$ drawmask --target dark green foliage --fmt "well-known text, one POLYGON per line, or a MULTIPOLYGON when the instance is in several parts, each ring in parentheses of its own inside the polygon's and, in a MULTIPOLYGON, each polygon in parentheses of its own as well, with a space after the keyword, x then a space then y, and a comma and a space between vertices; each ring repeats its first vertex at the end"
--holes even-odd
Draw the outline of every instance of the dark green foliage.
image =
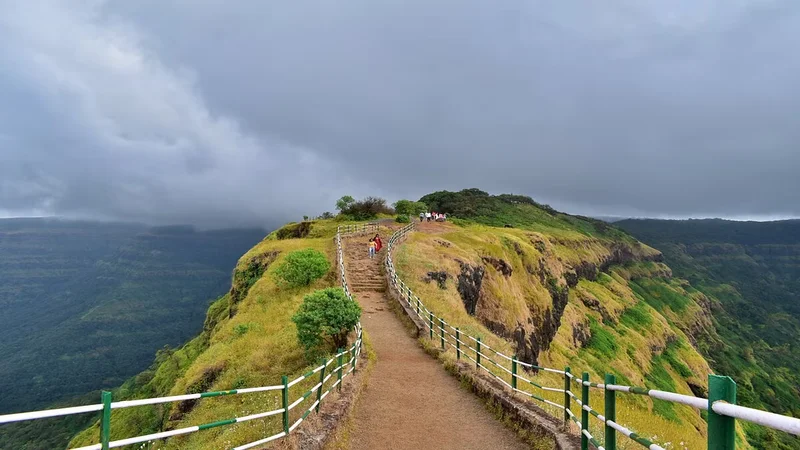
POLYGON ((640 331, 646 330, 652 322, 653 318, 649 310, 648 304, 643 301, 639 301, 633 306, 624 310, 623 314, 619 318, 620 323, 621 323, 632 329, 640 331))
MULTIPOLYGON (((241 255, 266 235, 262 229, 197 232, 190 227, 166 227, 150 228, 140 225, 31 219, 9 219, 0 221, 0 338, 0 413, 20 412, 59 405, 98 402, 99 393, 88 400, 78 396, 117 386, 149 365, 155 352, 166 344, 177 345, 196 335, 201 328, 210 298, 223 294, 229 287, 231 269, 241 255)), ((12 424, 0 427, 0 448, 26 448, 23 436, 49 436, 47 445, 27 448, 63 448, 70 435, 84 423, 80 420, 48 419, 41 425, 12 424)))
POLYGON ((343 209, 341 211, 343 215, 353 220, 370 220, 378 217, 379 214, 392 214, 394 211, 387 206, 385 199, 374 197, 366 197, 365 199, 353 202, 343 209))
POLYGON ((393 206, 397 214, 405 215, 410 216, 417 216, 421 213, 428 211, 428 207, 425 203, 421 202, 416 202, 409 200, 398 200, 393 206))
POLYGON ((448 219, 452 216, 454 224, 462 224, 461 219, 492 226, 501 227, 525 228, 533 226, 578 231, 591 236, 602 235, 632 241, 628 235, 604 222, 589 218, 573 216, 561 213, 546 205, 539 204, 529 197, 511 194, 491 195, 481 190, 473 188, 457 192, 441 191, 426 195, 419 200, 432 210, 448 214, 448 219))
POLYGON ((610 360, 616 357, 618 347, 614 335, 602 324, 597 321, 594 317, 589 317, 591 337, 587 345, 588 348, 594 351, 601 356, 610 360))
POLYGON ((351 204, 355 202, 355 200, 352 196, 346 195, 337 200, 336 205, 336 209, 341 212, 345 212, 343 211, 348 208, 351 204))
POLYGON ((680 288, 674 289, 669 286, 665 285, 664 281, 646 278, 631 280, 630 285, 634 291, 638 295, 659 312, 663 312, 665 308, 669 308, 673 311, 680 312, 693 302, 692 298, 679 292, 680 288))
POLYGON ((408 215, 403 214, 399 214, 396 218, 395 221, 398 223, 409 223, 410 221, 410 219, 408 215))
POLYGON ((317 250, 309 249, 294 251, 288 254, 283 262, 279 265, 275 271, 275 276, 281 281, 292 287, 307 286, 313 281, 322 277, 330 270, 330 264, 326 256, 317 250))
POLYGON ((347 346, 347 335, 360 320, 361 308, 357 303, 349 298, 341 288, 328 288, 314 292, 304 297, 303 302, 297 312, 292 318, 297 328, 297 334, 298 340, 305 350, 309 358, 317 357, 327 344, 327 350, 333 350, 347 346))

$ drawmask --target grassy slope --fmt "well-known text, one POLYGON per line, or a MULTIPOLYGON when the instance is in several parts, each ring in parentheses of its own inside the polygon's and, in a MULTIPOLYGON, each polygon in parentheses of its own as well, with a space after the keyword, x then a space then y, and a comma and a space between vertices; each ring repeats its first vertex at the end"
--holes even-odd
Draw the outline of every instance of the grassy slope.
MULTIPOLYGON (((318 221, 307 238, 278 240, 274 232, 243 256, 237 266, 234 287, 237 292, 244 292, 249 279, 253 284, 236 306, 236 315, 229 319, 231 294, 223 296, 209 308, 203 333, 172 353, 158 355, 151 369, 130 380, 117 391, 115 398, 139 398, 279 384, 282 375, 293 377, 304 372, 309 365, 296 339, 295 327, 290 319, 306 294, 314 290, 338 284, 333 271, 307 288, 288 288, 277 286, 272 272, 288 251, 309 248, 315 248, 327 254, 333 265, 335 260, 334 238, 337 221, 318 221), (254 274, 250 262, 276 251, 281 252, 262 275, 254 274)), ((191 411, 178 418, 176 414, 178 405, 163 407, 141 407, 115 411, 112 417, 112 439, 201 424, 279 408, 280 397, 275 391, 200 400, 191 411)), ((227 448, 262 438, 280 430, 280 416, 211 429, 160 443, 157 448, 203 449, 210 448, 227 448)), ((99 425, 95 424, 74 439, 70 446, 85 445, 97 441, 99 425)), ((295 398, 314 384, 301 383, 291 389, 290 396, 295 398)), ((302 407, 292 411, 292 420, 296 420, 295 414, 301 412, 302 407)))
MULTIPOLYGON (((487 199, 479 193, 469 200, 450 192, 423 197, 436 210, 461 212, 455 220, 461 227, 442 225, 442 235, 415 234, 398 251, 396 259, 399 273, 435 311, 470 333, 480 335, 493 346, 512 354, 517 344, 500 338, 486 327, 487 323, 501 323, 507 331, 525 324, 535 312, 552 307, 553 302, 547 284, 525 268, 542 261, 557 279, 560 273, 584 262, 599 263, 620 243, 632 246, 637 254, 633 261, 611 266, 594 280, 582 279, 571 288, 560 326, 549 348, 540 354, 539 363, 551 367, 571 366, 573 372, 588 371, 594 381, 602 378, 605 372, 615 373, 619 382, 688 394, 701 393, 707 388, 707 374, 712 371, 702 354, 721 341, 710 319, 710 299, 684 280, 673 278, 667 265, 647 260, 657 251, 635 241, 623 232, 588 219, 564 215, 532 202, 487 199), (456 260, 487 267, 483 283, 484 299, 478 305, 477 318, 467 314, 453 278, 460 273, 460 265, 456 260), (487 256, 503 259, 512 266, 514 272, 508 278, 481 260, 487 256), (451 275, 444 290, 423 281, 428 271, 443 271, 451 275)), ((706 428, 702 414, 689 408, 635 396, 622 396, 622 406, 617 408, 619 421, 663 444, 669 442, 672 448, 704 448, 706 428)), ((564 381, 544 373, 535 378, 558 388, 564 381)), ((602 405, 601 392, 591 398, 594 405, 602 405)), ((621 444, 634 448, 638 445, 620 437, 621 444)), ((549 400, 563 402, 559 395, 549 395, 549 400)), ((594 436, 603 436, 598 426, 594 436)))
MULTIPOLYGON (((766 223, 709 220, 673 221, 647 220, 629 220, 618 223, 621 227, 662 250, 666 259, 677 275, 689 279, 693 286, 713 300, 717 307, 714 313, 714 323, 722 338, 722 345, 714 346, 707 356, 714 369, 734 378, 738 384, 738 402, 745 405, 796 416, 800 415, 800 339, 800 308, 796 296, 800 289, 800 221, 786 221, 766 223)), ((748 427, 748 433, 765 447, 800 448, 800 440, 757 427, 748 427)))

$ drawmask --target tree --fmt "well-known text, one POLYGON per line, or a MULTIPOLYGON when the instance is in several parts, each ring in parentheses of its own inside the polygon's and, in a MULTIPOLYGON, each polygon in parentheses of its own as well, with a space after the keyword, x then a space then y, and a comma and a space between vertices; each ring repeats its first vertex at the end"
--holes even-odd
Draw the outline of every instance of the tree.
POLYGON ((415 216, 422 212, 426 212, 428 208, 426 204, 421 202, 416 202, 409 200, 401 199, 396 202, 393 206, 397 214, 411 216, 415 216))
POLYGON ((362 200, 351 203, 346 208, 342 210, 342 214, 354 220, 368 220, 376 218, 380 214, 393 214, 394 210, 387 206, 386 200, 382 198, 369 196, 362 200))
POLYGON ((313 281, 322 277, 330 270, 330 263, 324 254, 316 250, 309 248, 310 249, 299 250, 291 252, 285 257, 284 262, 277 267, 275 274, 280 280, 292 287, 307 286, 313 281))
POLYGON ((336 209, 342 212, 355 202, 355 200, 352 196, 346 195, 337 200, 336 205, 336 209))
POLYGON ((347 337, 350 331, 359 322, 362 310, 358 304, 346 295, 342 288, 328 288, 319 290, 305 296, 300 307, 291 319, 296 324, 298 340, 305 350, 308 357, 313 359, 319 352, 327 343, 328 349, 333 350, 345 347, 347 343, 347 337))

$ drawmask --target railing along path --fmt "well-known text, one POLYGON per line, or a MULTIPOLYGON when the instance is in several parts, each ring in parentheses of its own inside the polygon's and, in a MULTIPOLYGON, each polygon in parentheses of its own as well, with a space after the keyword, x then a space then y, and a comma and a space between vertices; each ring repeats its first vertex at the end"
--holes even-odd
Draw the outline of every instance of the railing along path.
POLYGON ((634 386, 617 385, 613 374, 606 374, 603 384, 590 382, 588 373, 583 371, 582 376, 573 375, 569 367, 562 370, 538 366, 520 361, 513 355, 506 355, 488 346, 477 337, 466 334, 429 310, 424 303, 396 273, 392 257, 395 244, 415 229, 413 222, 394 233, 388 241, 385 265, 393 288, 400 299, 422 322, 428 330, 430 340, 438 338, 442 350, 454 349, 458 360, 465 358, 475 364, 475 369, 480 373, 485 372, 498 381, 510 391, 521 394, 563 411, 565 424, 572 420, 581 430, 581 448, 585 450, 591 445, 600 450, 616 450, 616 432, 620 433, 646 448, 653 450, 665 450, 661 446, 649 440, 616 421, 616 393, 643 395, 656 399, 689 406, 696 409, 708 411, 708 449, 721 450, 733 450, 735 446, 735 420, 739 419, 800 436, 800 419, 736 405, 736 384, 730 377, 709 375, 709 398, 705 398, 634 386), (564 388, 544 386, 518 373, 520 367, 535 371, 549 372, 563 376, 564 388), (600 413, 589 405, 589 389, 598 389, 604 391, 604 415, 600 413), (590 416, 603 423, 604 440, 602 444, 589 432, 590 416), (545 392, 563 393, 563 403, 554 402, 543 397, 545 392), (571 401, 581 408, 581 418, 571 411, 571 401), (580 396, 572 391, 573 386, 580 387, 580 396), (489 366, 498 369, 499 374, 491 370, 489 366), (534 392, 523 389, 529 386, 534 392))
MULTIPOLYGON (((363 330, 360 323, 355 327, 356 341, 348 349, 339 349, 335 355, 306 373, 289 382, 288 376, 283 376, 280 384, 274 385, 153 398, 118 401, 112 401, 112 393, 104 391, 101 395, 101 403, 82 406, 0 415, 0 424, 67 416, 77 414, 101 412, 99 443, 73 449, 74 450, 102 450, 164 439, 175 436, 189 434, 213 428, 277 416, 281 417, 281 431, 272 435, 234 448, 234 450, 250 449, 287 436, 299 426, 313 410, 319 411, 321 403, 334 388, 341 390, 343 379, 355 372, 362 347, 363 330), (114 441, 110 440, 111 414, 113 410, 207 398, 212 398, 271 391, 280 391, 281 408, 173 430, 131 437, 114 441), (306 380, 313 382, 315 374, 318 382, 290 402, 290 389, 306 380), (290 412, 311 399, 315 400, 304 409, 294 422, 290 422, 290 412)), ((336 238, 338 264, 341 284, 347 296, 352 299, 352 295, 347 284, 341 239, 344 235, 377 230, 376 224, 338 226, 336 238)))

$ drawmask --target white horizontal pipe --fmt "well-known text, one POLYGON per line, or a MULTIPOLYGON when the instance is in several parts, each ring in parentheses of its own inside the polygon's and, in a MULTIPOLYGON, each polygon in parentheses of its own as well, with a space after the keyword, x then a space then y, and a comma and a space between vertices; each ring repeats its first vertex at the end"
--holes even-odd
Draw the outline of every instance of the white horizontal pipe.
POLYGON ((251 388, 247 388, 237 389, 237 393, 248 393, 268 391, 278 390, 282 390, 284 386, 278 385, 276 386, 268 386, 251 388))
POLYGON ((743 420, 786 432, 800 437, 800 419, 767 412, 759 410, 731 404, 721 401, 715 401, 712 406, 713 411, 718 414, 743 420))
POLYGON ((283 408, 277 410, 266 412, 245 416, 237 418, 237 423, 252 420, 258 419, 275 415, 285 412, 283 408))
POLYGON ((143 399, 124 401, 116 402, 112 402, 111 407, 113 409, 132 407, 171 402, 188 400, 201 398, 201 394, 191 394, 175 396, 143 399))
POLYGON ((113 441, 109 443, 109 448, 115 448, 138 443, 154 440, 166 438, 173 436, 191 433, 199 430, 199 426, 194 426, 185 428, 135 437, 121 440, 113 441))
POLYGON ((95 404, 91 405, 44 410, 4 415, 0 416, 0 424, 28 420, 77 414, 100 411, 104 408, 102 404, 95 404))
POLYGON ((703 398, 679 394, 670 392, 655 390, 649 390, 648 395, 653 398, 687 405, 699 409, 704 410, 708 410, 708 400, 703 398))
POLYGON ((285 431, 274 435, 267 438, 256 441, 234 448, 234 450, 245 450, 261 445, 280 438, 284 437, 286 435, 285 431))

